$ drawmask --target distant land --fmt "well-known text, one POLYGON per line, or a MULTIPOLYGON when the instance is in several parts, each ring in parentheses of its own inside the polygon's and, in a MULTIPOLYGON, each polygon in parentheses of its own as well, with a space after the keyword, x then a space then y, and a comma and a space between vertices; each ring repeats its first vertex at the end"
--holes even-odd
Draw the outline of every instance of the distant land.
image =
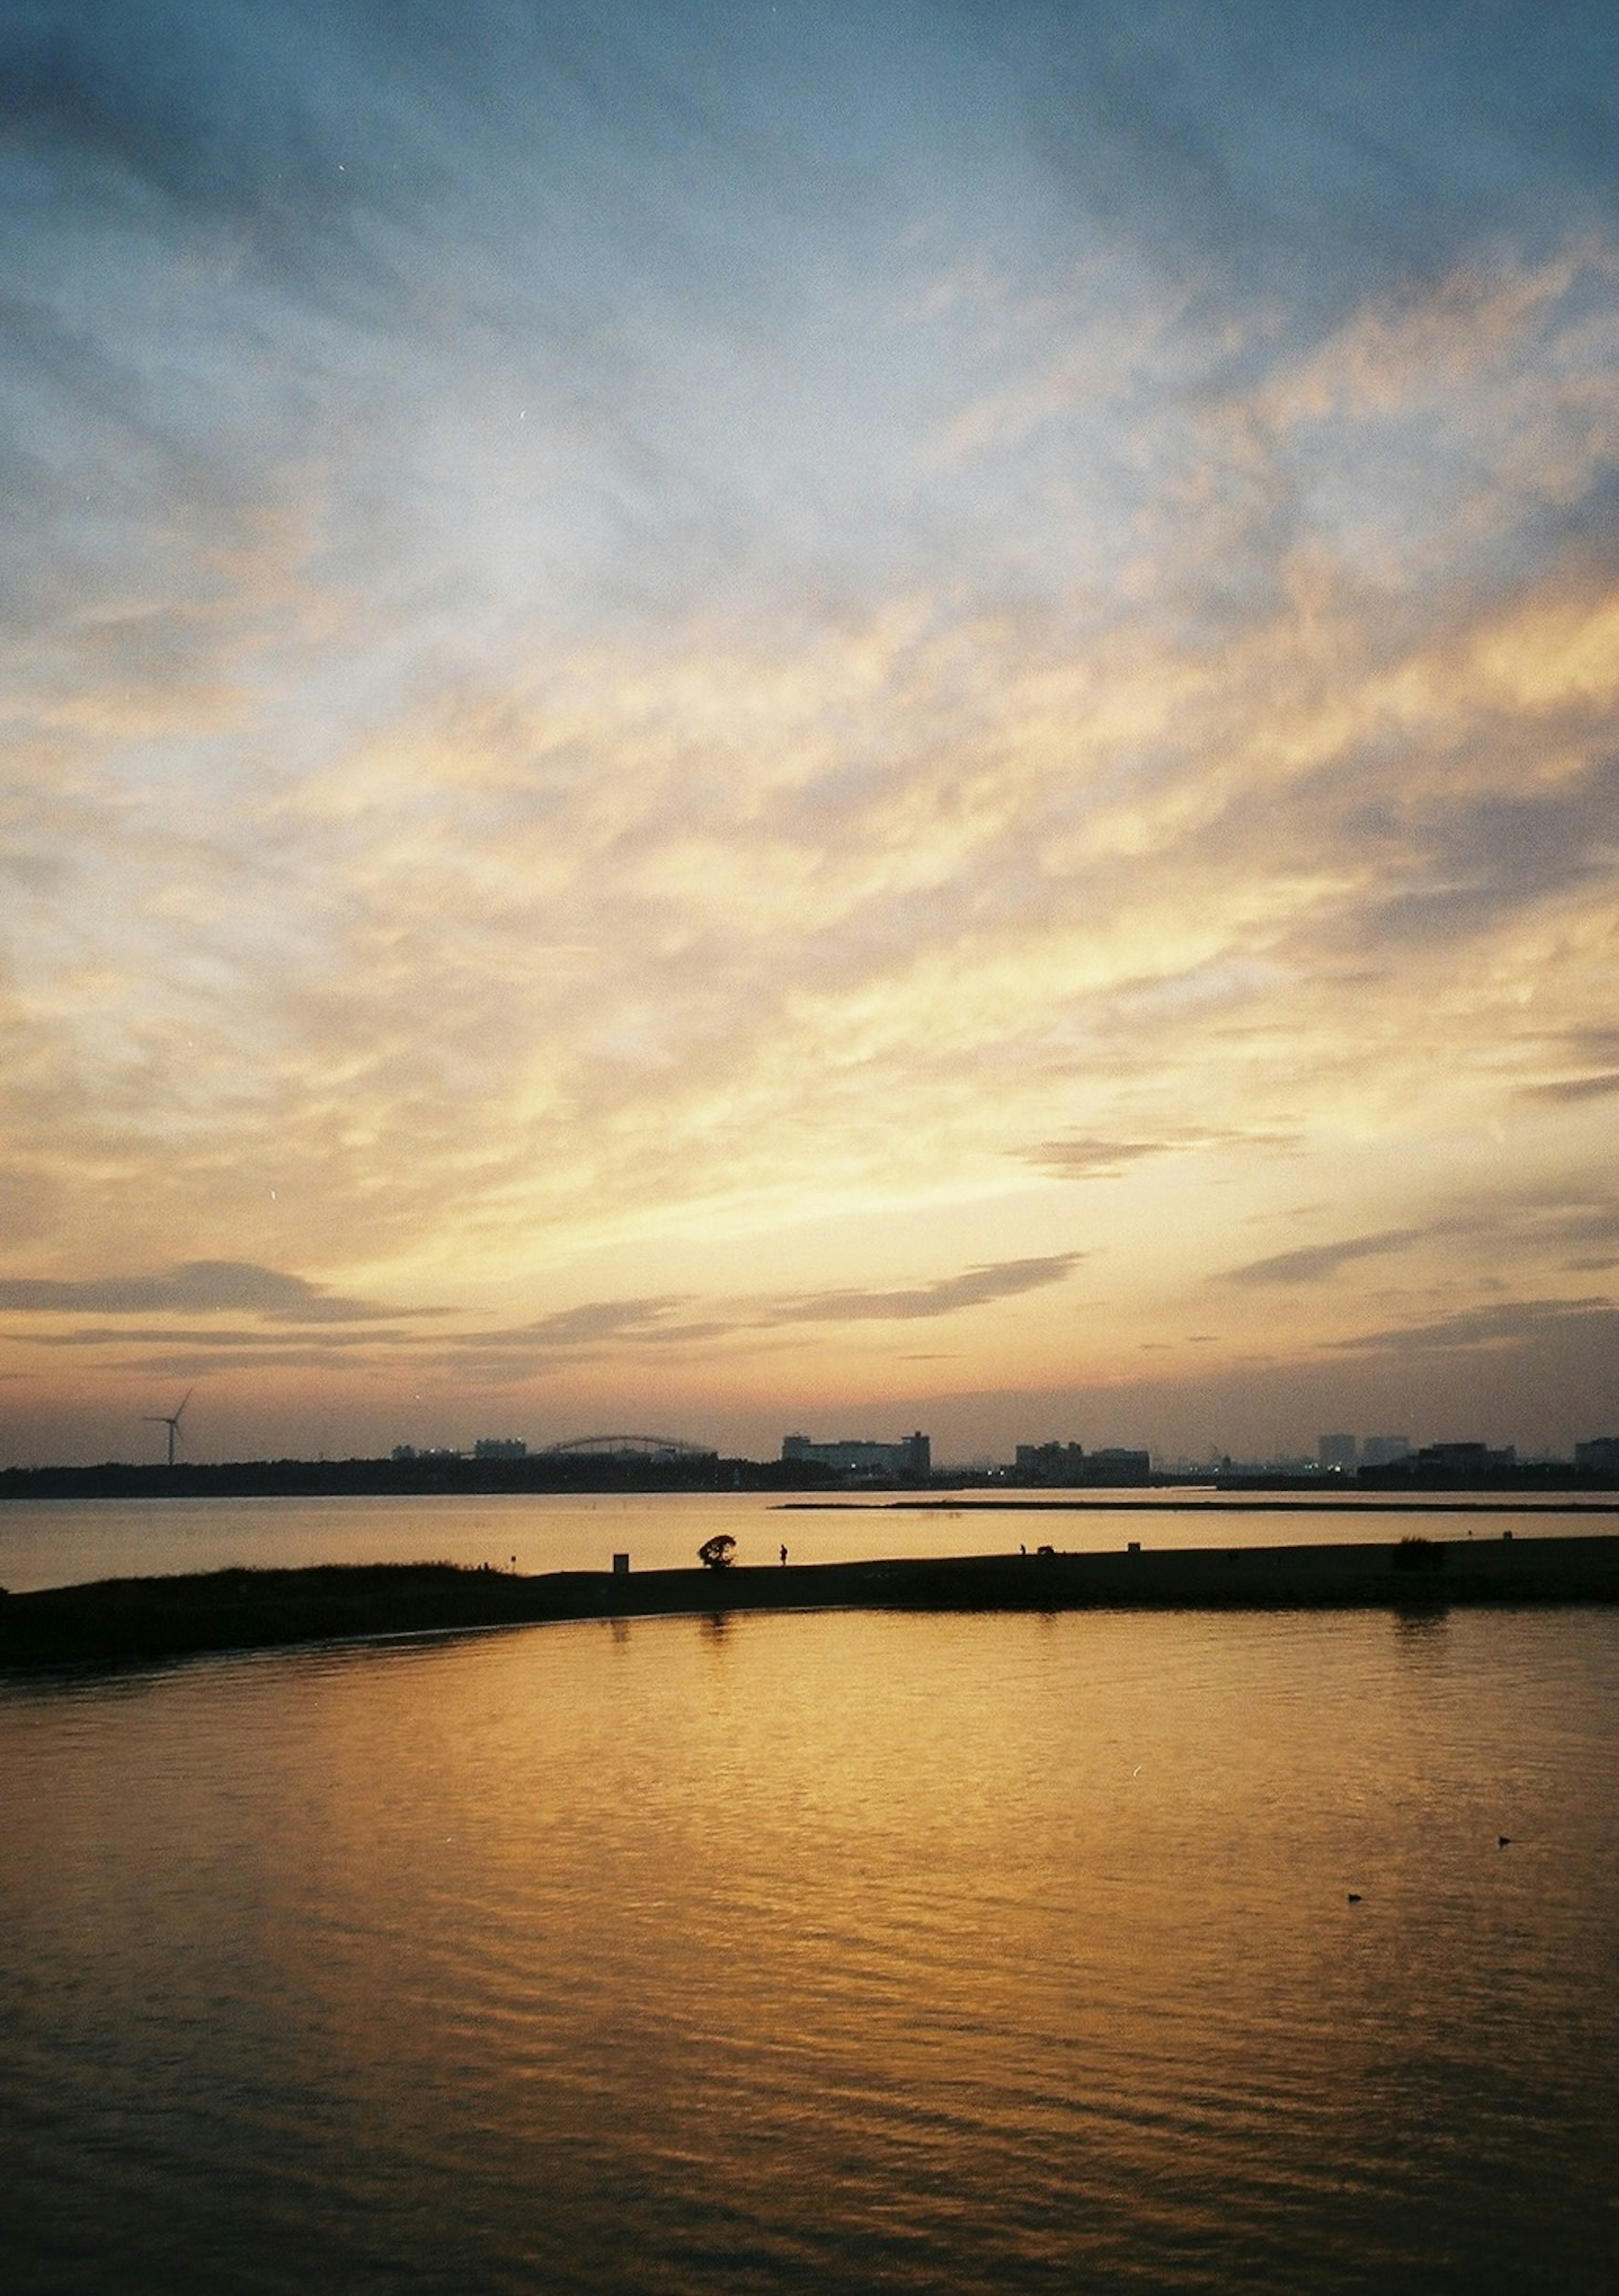
POLYGON ((1619 1536, 1497 1538, 1272 1547, 988 1555, 767 1567, 524 1575, 444 1562, 251 1570, 99 1582, 0 1597, 0 1668, 123 1664, 331 1640, 458 1632, 564 1621, 834 1608, 965 1612, 1105 1609, 1302 1610, 1383 1608, 1430 1613, 1453 1606, 1619 1603, 1619 1536))
MULTIPOLYGON (((387 1496, 692 1491, 801 1492, 1044 1490, 1055 1496, 1066 1487, 1074 1499, 1108 1487, 1097 1482, 1072 1487, 1022 1480, 1011 1470, 973 1469, 854 1480, 813 1460, 731 1458, 693 1448, 672 1456, 629 1452, 540 1452, 506 1457, 431 1451, 383 1458, 154 1463, 0 1468, 0 1500, 387 1496)), ((1518 1462, 1480 1447, 1446 1447, 1442 1462, 1426 1454, 1344 1473, 1257 1472, 1246 1468, 1140 1474, 1131 1479, 1136 1488, 1316 1494, 1455 1490, 1594 1492, 1619 1488, 1619 1473, 1607 1467, 1557 1461, 1518 1462), (1478 1451, 1476 1462, 1454 1456, 1462 1448, 1478 1451)))
POLYGON ((168 1498, 548 1493, 815 1490, 834 1488, 836 1478, 810 1464, 722 1458, 706 1452, 656 1459, 637 1454, 531 1455, 513 1458, 428 1453, 404 1458, 265 1461, 21 1467, 0 1470, 0 1499, 135 1497, 168 1498))

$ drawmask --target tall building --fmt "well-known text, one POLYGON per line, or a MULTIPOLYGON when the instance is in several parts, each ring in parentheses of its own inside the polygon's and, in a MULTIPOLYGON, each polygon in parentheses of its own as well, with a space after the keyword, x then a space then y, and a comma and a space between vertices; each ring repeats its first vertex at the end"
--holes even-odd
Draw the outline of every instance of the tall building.
POLYGON ((1088 1480, 1086 1455, 1081 1445, 1054 1440, 1040 1444, 1019 1444, 1015 1448, 1015 1480, 1022 1485, 1050 1487, 1072 1487, 1088 1480))

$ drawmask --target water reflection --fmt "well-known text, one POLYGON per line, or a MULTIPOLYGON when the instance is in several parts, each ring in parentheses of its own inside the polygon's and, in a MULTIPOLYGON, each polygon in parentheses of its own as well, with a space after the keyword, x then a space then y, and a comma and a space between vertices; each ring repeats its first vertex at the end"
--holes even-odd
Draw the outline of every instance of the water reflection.
MULTIPOLYGON (((1194 1510, 1122 1513, 1097 1508, 1032 1516, 975 1508, 915 1510, 878 1502, 785 1513, 772 1494, 662 1494, 614 1499, 551 1497, 8 1503, 0 1512, 0 1583, 15 1590, 115 1576, 248 1567, 445 1558, 465 1564, 505 1562, 514 1554, 522 1572, 609 1569, 614 1553, 629 1552, 633 1570, 690 1566, 699 1544, 718 1532, 736 1538, 739 1562, 773 1564, 786 1543, 794 1564, 864 1557, 1014 1552, 1048 1541, 1067 1551, 1103 1551, 1138 1537, 1147 1546, 1227 1547, 1398 1538, 1409 1532, 1461 1538, 1471 1526, 1461 1518, 1312 1509, 1307 1500, 1280 1512, 1249 1513, 1237 1499, 1201 1500, 1194 1510)), ((1611 1530, 1613 1519, 1592 1506, 1581 1514, 1549 1514, 1516 1501, 1505 1520, 1530 1531, 1611 1530)), ((1498 1511, 1480 1519, 1478 1537, 1499 1537, 1504 1518, 1498 1511)))
POLYGON ((1397 1648, 1402 1647, 1414 1652, 1442 1646, 1451 1614, 1449 1605, 1442 1603, 1432 1606, 1401 1605, 1391 1612, 1397 1648))
POLYGON ((1500 1618, 920 1618, 821 1614, 621 1622, 448 1644, 234 1660, 0 1700, 9 1841, 0 1881, 0 2125, 27 2166, 0 2249, 7 2288, 720 2290, 1461 2289, 1599 2285, 1615 2254, 1607 2178, 1619 2053, 1611 1974, 1619 1841, 1619 1622, 1594 1614, 1500 1618))

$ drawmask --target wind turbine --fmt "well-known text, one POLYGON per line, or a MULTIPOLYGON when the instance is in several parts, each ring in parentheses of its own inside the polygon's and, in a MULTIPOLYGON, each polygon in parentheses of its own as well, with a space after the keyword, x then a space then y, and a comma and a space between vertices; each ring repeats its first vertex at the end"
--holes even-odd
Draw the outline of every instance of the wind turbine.
POLYGON ((175 1464, 176 1446, 182 1415, 194 1389, 188 1390, 173 1414, 143 1414, 143 1423, 160 1423, 168 1428, 167 1464, 171 1468, 175 1464))

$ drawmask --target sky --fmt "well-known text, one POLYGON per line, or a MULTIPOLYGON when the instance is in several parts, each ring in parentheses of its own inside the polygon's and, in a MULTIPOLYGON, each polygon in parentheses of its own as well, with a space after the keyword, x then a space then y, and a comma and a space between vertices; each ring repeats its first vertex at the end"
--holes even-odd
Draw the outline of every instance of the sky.
POLYGON ((854 1, 14 0, 0 30, 0 630, 5 664, 0 889, 0 1461, 159 1457, 184 1394, 183 1456, 229 1458, 647 1431, 772 1456, 783 1437, 929 1433, 945 1459, 1056 1438, 1188 1457, 1303 1452, 1336 1429, 1560 1450, 1619 1426, 1619 16, 1605 5, 854 1))

